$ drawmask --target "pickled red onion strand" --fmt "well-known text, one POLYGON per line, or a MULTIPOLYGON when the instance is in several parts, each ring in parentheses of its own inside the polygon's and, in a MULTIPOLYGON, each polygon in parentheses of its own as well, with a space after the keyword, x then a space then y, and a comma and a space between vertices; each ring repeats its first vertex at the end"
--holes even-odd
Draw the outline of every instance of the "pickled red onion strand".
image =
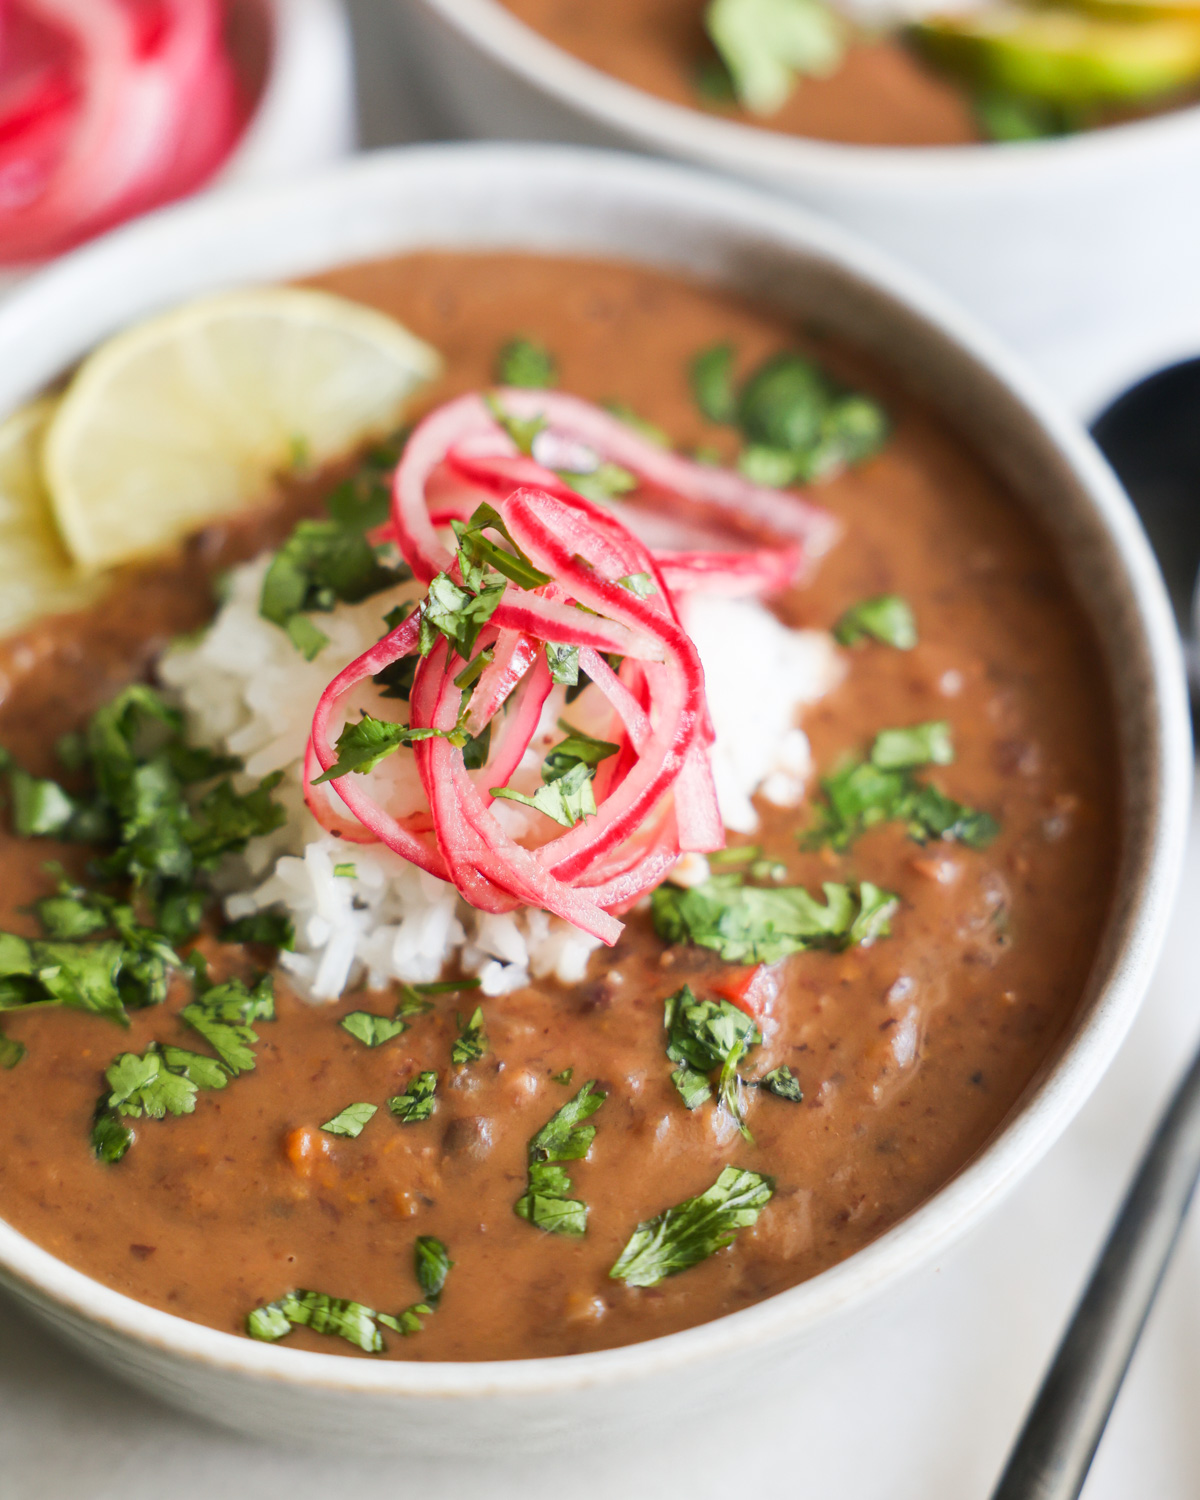
POLYGON ((515 699, 511 699, 487 764, 479 778, 482 786, 486 774, 485 790, 506 784, 517 768, 536 731, 546 701, 554 685, 544 654, 539 652, 515 699))
POLYGON ((668 588, 673 595, 697 590, 716 591, 730 596, 780 593, 789 586, 799 571, 802 555, 798 548, 788 547, 776 550, 764 549, 743 553, 701 552, 658 552, 654 554, 668 588))
POLYGON ((640 751, 650 736, 650 722, 644 711, 604 658, 590 648, 580 648, 579 666, 608 701, 622 722, 635 751, 640 751))
POLYGON ((679 849, 684 852, 708 853, 723 847, 725 842, 724 827, 720 816, 710 764, 703 748, 694 743, 676 780, 674 791, 679 849))
POLYGON ((306 804, 318 824, 326 831, 349 842, 363 844, 375 843, 379 839, 355 819, 348 818, 333 805, 332 797, 337 795, 330 782, 314 786, 313 782, 322 770, 311 736, 305 750, 303 768, 303 792, 306 804))
MULTIPOLYGON (((539 652, 537 641, 520 631, 505 629, 499 631, 493 646, 494 654, 491 662, 481 673, 473 691, 464 728, 472 736, 478 735, 508 698, 533 664, 539 652)), ((477 643, 477 651, 485 648, 477 643)))

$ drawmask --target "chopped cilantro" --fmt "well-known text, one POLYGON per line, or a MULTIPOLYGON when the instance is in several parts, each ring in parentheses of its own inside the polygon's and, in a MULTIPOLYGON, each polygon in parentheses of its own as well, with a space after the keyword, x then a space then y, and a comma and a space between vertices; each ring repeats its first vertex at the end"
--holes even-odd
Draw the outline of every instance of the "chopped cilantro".
POLYGON ((648 1287, 703 1261, 733 1242, 738 1230, 752 1226, 774 1192, 773 1180, 756 1173, 728 1166, 705 1193, 674 1206, 638 1226, 608 1275, 631 1286, 648 1287))
POLYGON ((482 1007, 477 1007, 465 1024, 461 1026, 460 1034, 453 1044, 451 1054, 451 1064, 457 1067, 464 1066, 480 1060, 486 1055, 489 1043, 484 1028, 484 1020, 482 1007))
POLYGON ((353 879, 357 878, 357 866, 352 862, 345 862, 334 865, 333 874, 336 878, 342 878, 353 879))
POLYGON ((552 681, 559 684, 570 686, 578 686, 580 674, 578 646, 567 646, 547 641, 544 647, 552 681))
POLYGON ((705 1075, 719 1068, 718 1097, 747 1140, 751 1138, 743 1117, 738 1064, 750 1048, 763 1040, 753 1019, 729 1001, 697 1001, 688 985, 666 999, 664 1009, 668 1059, 682 1065, 671 1077, 687 1109, 694 1109, 711 1095, 705 1075))
POLYGON ((558 470, 559 476, 576 492, 600 504, 619 498, 637 489, 639 482, 635 474, 623 466, 610 462, 601 462, 593 469, 586 471, 558 470))
POLYGON ((399 452, 399 439, 367 456, 350 478, 334 490, 327 501, 328 520, 301 520, 270 562, 261 592, 259 609, 261 616, 284 629, 301 655, 312 661, 329 639, 307 615, 333 610, 339 602, 356 603, 412 577, 408 568, 387 566, 365 533, 387 520, 390 496, 388 479, 399 452))
POLYGON ((418 1123, 429 1119, 435 1108, 435 1095, 438 1078, 436 1072, 429 1070, 420 1072, 413 1077, 403 1092, 387 1101, 389 1109, 404 1124, 418 1123))
POLYGON ((834 636, 841 645, 848 646, 869 638, 900 650, 912 650, 918 642, 917 628, 912 609, 904 599, 894 594, 885 594, 862 601, 844 612, 834 627, 834 636))
POLYGON ((947 721, 931 721, 908 727, 887 729, 878 732, 870 753, 871 764, 884 771, 913 769, 931 764, 940 765, 952 764, 955 758, 951 728, 947 721))
POLYGON ((547 1232, 580 1238, 586 1231, 588 1209, 584 1201, 570 1197, 572 1183, 568 1174, 558 1163, 587 1157, 597 1127, 584 1123, 605 1102, 606 1094, 590 1079, 574 1097, 560 1108, 529 1141, 527 1191, 513 1206, 517 1215, 547 1232))
POLYGON ((313 1332, 338 1336, 366 1353, 381 1353, 385 1346, 377 1324, 379 1317, 372 1309, 358 1302, 335 1298, 319 1292, 301 1289, 289 1293, 275 1302, 253 1310, 246 1319, 246 1330, 250 1337, 271 1343, 287 1335, 293 1327, 309 1327, 313 1332))
POLYGON ((729 76, 738 102, 748 111, 764 117, 775 113, 784 105, 801 76, 825 77, 836 68, 846 47, 846 31, 835 10, 819 0, 710 0, 705 12, 705 28, 729 76))
POLYGON ((754 482, 777 487, 826 478, 877 453, 888 436, 888 421, 881 407, 871 399, 838 385, 812 360, 788 350, 767 358, 736 390, 733 381, 734 352, 729 345, 719 345, 699 353, 691 365, 692 389, 700 410, 711 421, 739 427, 744 445, 738 467, 754 482))
POLYGON ((535 567, 526 555, 513 540, 502 517, 491 504, 483 503, 476 508, 468 522, 453 521, 451 525, 458 542, 458 560, 464 584, 472 593, 479 593, 489 581, 486 571, 489 567, 524 589, 533 589, 548 583, 551 577, 535 567), (507 550, 491 540, 484 534, 489 529, 498 533, 507 545, 507 550))
POLYGON ((551 1075, 551 1082, 564 1086, 569 1086, 573 1078, 574 1068, 568 1067, 560 1072, 551 1075))
POLYGON ((478 635, 498 606, 507 586, 506 580, 498 574, 488 575, 478 590, 473 591, 454 582, 444 571, 431 580, 422 613, 419 641, 420 655, 427 656, 432 650, 439 634, 445 637, 459 657, 466 661, 470 660, 478 635))
POLYGON ((9 1037, 0 1029, 0 1066, 9 1071, 19 1064, 26 1054, 27 1050, 24 1043, 9 1037))
POLYGON ((414 1303, 395 1315, 381 1313, 377 1314, 378 1322, 405 1337, 411 1336, 423 1330, 423 1317, 431 1315, 434 1309, 426 1303, 414 1303))
POLYGON ((407 1030, 406 1022, 398 1017, 391 1018, 360 1010, 351 1012, 340 1019, 340 1026, 368 1048, 376 1048, 407 1030))
POLYGON ((109 1090, 99 1098, 91 1133, 92 1150, 99 1159, 111 1163, 121 1160, 134 1141, 134 1132, 122 1122, 128 1118, 164 1119, 167 1114, 177 1116, 194 1112, 198 1089, 223 1089, 229 1081, 229 1074, 216 1059, 181 1048, 151 1043, 144 1054, 127 1053, 119 1055, 104 1073, 109 1090))
POLYGON ((657 587, 648 572, 638 572, 616 579, 617 583, 640 599, 644 599, 657 592, 657 587))
POLYGON ((780 1065, 756 1081, 758 1085, 775 1095, 790 1102, 800 1103, 803 1099, 803 1094, 798 1081, 787 1065, 780 1065))
POLYGON ((516 336, 505 343, 499 352, 496 363, 496 379, 500 385, 547 390, 557 385, 557 365, 551 353, 543 346, 525 337, 516 336))
POLYGON ((424 1296, 424 1302, 434 1309, 438 1305, 449 1271, 454 1265, 443 1242, 431 1236, 419 1236, 414 1243, 414 1263, 416 1278, 424 1296))
POLYGON ((810 849, 826 845, 843 851, 864 831, 884 821, 904 821, 910 837, 920 844, 935 840, 955 841, 979 850, 987 846, 997 835, 1000 827, 991 815, 956 802, 931 784, 918 782, 912 774, 913 767, 930 763, 945 764, 953 760, 953 745, 948 726, 942 720, 908 729, 884 730, 876 737, 870 760, 849 762, 820 783, 825 800, 815 824, 801 839, 810 849))
POLYGON ((354 1138, 358 1137, 377 1111, 377 1106, 369 1103, 357 1102, 347 1106, 331 1119, 323 1123, 320 1128, 330 1134, 354 1138))
POLYGON ((664 883, 652 895, 652 913, 656 934, 667 943, 687 942, 715 950, 729 963, 771 963, 791 953, 814 947, 844 947, 856 942, 865 944, 888 934, 888 921, 898 906, 897 898, 864 881, 856 895, 846 884, 824 883, 824 905, 802 887, 764 888, 744 885, 740 873, 716 874, 703 884, 685 890, 664 883), (870 919, 855 932, 855 923, 867 912, 870 919))
POLYGON ((78 810, 76 802, 55 781, 36 778, 14 765, 9 771, 9 782, 12 799, 13 830, 21 837, 67 835, 78 810))
POLYGON ((252 1049, 260 1041, 252 1022, 275 1019, 273 988, 270 976, 263 976, 252 989, 239 979, 232 979, 218 985, 206 985, 201 975, 197 973, 197 995, 181 1012, 181 1019, 208 1041, 233 1076, 255 1069, 255 1055, 252 1049))
POLYGON ((531 796, 504 787, 491 789, 491 795, 522 803, 544 813, 562 826, 569 828, 597 811, 592 784, 596 767, 620 748, 615 744, 595 739, 577 730, 565 720, 559 720, 559 727, 567 737, 548 752, 543 763, 541 774, 544 785, 531 796))
POLYGON ((454 742, 466 742, 466 736, 430 728, 415 728, 376 718, 364 711, 360 719, 343 727, 336 743, 338 759, 330 769, 312 780, 312 786, 334 780, 351 773, 366 774, 388 756, 401 747, 432 738, 447 738, 454 742))
POLYGON ((271 907, 229 923, 221 930, 221 940, 228 943, 257 944, 285 951, 293 951, 295 944, 295 930, 291 919, 282 907, 271 907))

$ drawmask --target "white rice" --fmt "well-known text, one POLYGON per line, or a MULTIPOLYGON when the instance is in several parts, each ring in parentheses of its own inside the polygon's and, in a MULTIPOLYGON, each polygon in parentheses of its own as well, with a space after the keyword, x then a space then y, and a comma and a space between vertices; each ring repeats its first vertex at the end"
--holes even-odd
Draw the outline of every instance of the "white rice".
MULTIPOLYGON (((236 919, 279 904, 296 925, 296 949, 280 958, 302 995, 328 1002, 363 981, 372 988, 436 980, 456 954, 465 971, 480 978, 485 995, 506 993, 540 977, 578 983, 598 942, 562 920, 529 908, 507 915, 482 914, 461 901, 452 887, 420 871, 382 845, 355 845, 324 832, 306 808, 302 791, 303 757, 317 700, 332 677, 379 638, 383 614, 401 599, 415 596, 415 584, 312 618, 330 640, 313 662, 305 662, 282 630, 258 615, 258 600, 268 559, 262 558, 232 571, 226 600, 203 637, 171 648, 159 663, 160 679, 180 697, 194 741, 243 758, 246 785, 276 770, 284 773, 277 796, 288 812, 286 824, 220 872, 229 917, 236 919)), ((759 825, 752 794, 786 807, 800 803, 811 767, 807 740, 797 721, 800 708, 826 694, 843 675, 840 654, 826 632, 788 630, 760 603, 699 595, 687 601, 686 623, 701 655, 716 736, 713 765, 721 814, 728 829, 751 834, 759 825)), ((513 833, 527 816, 517 804, 499 804, 513 833)), ((548 704, 547 735, 562 707, 548 704)), ((521 771, 536 776, 536 757, 521 771)))

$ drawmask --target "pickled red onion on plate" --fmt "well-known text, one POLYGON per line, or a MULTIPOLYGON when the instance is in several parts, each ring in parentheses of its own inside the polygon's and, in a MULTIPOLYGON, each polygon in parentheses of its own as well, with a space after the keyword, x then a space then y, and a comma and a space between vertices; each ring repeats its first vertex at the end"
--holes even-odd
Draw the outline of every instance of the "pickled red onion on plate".
POLYGON ((248 112, 226 42, 224 0, 0 0, 0 263, 19 265, 54 255, 129 217, 188 193, 208 179, 226 159, 241 134, 248 112))
POLYGON ((499 579, 504 589, 463 656, 450 635, 424 626, 429 598, 327 685, 314 718, 305 780, 308 804, 322 825, 356 838, 377 839, 424 870, 453 884, 469 903, 490 913, 539 906, 611 945, 623 930, 618 916, 661 882, 684 852, 708 853, 725 845, 709 759, 713 736, 699 655, 680 620, 675 595, 688 590, 769 594, 787 587, 836 540, 839 525, 829 513, 794 494, 753 485, 739 475, 665 452, 619 419, 584 401, 553 392, 505 389, 489 397, 466 395, 435 410, 411 434, 394 476, 392 519, 381 535, 394 541, 417 580, 472 592, 460 543, 465 524, 522 568, 499 579), (528 757, 555 685, 550 652, 572 651, 602 719, 607 755, 591 771, 592 810, 584 809, 559 832, 514 835, 494 804, 528 757), (313 758, 327 775, 340 765, 337 745, 370 678, 416 655, 409 699, 410 749, 423 793, 420 805, 395 808, 375 781, 346 770, 314 785, 313 758), (573 470, 547 466, 556 461, 576 465, 618 464, 633 480, 627 500, 604 505, 572 487, 573 470), (639 534, 639 523, 656 511, 720 546, 655 550, 639 534), (482 766, 468 770, 463 745, 490 731, 482 766), (330 792, 340 798, 353 821, 334 813, 330 792))

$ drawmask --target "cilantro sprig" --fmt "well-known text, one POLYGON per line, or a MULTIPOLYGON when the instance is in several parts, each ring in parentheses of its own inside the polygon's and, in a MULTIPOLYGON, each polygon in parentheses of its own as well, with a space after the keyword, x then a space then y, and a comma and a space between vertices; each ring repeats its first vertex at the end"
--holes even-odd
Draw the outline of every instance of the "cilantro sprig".
POLYGON ((862 600, 845 611, 834 626, 833 634, 840 645, 851 646, 868 639, 906 651, 913 649, 918 644, 918 632, 912 608, 900 595, 885 594, 862 600))
POLYGON ((746 885, 740 872, 730 870, 687 890, 664 883, 652 894, 651 909, 656 934, 667 943, 685 942, 712 949, 729 963, 773 963, 786 956, 809 948, 867 945, 888 934, 899 898, 864 880, 856 891, 844 883, 824 883, 824 904, 802 887, 762 887, 746 885))
POLYGON ((770 357, 738 385, 734 377, 735 351, 732 345, 722 343, 699 352, 690 365, 693 394, 701 413, 714 423, 737 427, 743 444, 737 466, 753 482, 776 487, 828 478, 875 455, 886 442, 890 425, 879 403, 834 381, 811 359, 789 350, 770 357))
POLYGON ((603 760, 617 753, 619 748, 616 744, 595 739, 576 729, 564 719, 559 719, 559 728, 567 736, 547 753, 541 771, 543 785, 531 796, 506 787, 492 788, 490 795, 521 803, 543 813, 562 826, 571 827, 597 811, 593 786, 596 768, 603 760))
POLYGON ((403 1124, 420 1123, 430 1118, 436 1108, 436 1090, 439 1076, 432 1070, 426 1070, 417 1073, 401 1093, 388 1099, 387 1103, 390 1111, 403 1124))
POLYGON ((460 1022, 460 1031, 451 1049, 451 1064, 456 1067, 462 1067, 481 1060, 487 1053, 489 1044, 485 1029, 484 1018, 482 1007, 477 1007, 465 1023, 460 1022))
POLYGON ((740 1229, 752 1227, 775 1191, 772 1178, 731 1166, 725 1168, 709 1189, 639 1224, 608 1275, 632 1287, 650 1287, 695 1265, 732 1243, 740 1229))
POLYGON ((867 760, 850 761, 820 782, 824 800, 813 828, 801 836, 803 845, 810 848, 828 847, 844 851, 866 830, 882 822, 899 821, 906 823, 909 837, 922 844, 937 840, 961 843, 972 849, 983 849, 999 834, 999 825, 990 814, 955 801, 931 783, 919 781, 913 772, 925 766, 951 764, 955 758, 950 726, 941 720, 923 724, 879 731, 867 760))
POLYGON ((587 1157, 597 1128, 585 1123, 603 1104, 608 1095, 589 1079, 572 1099, 562 1106, 530 1140, 527 1152, 527 1189, 514 1205, 514 1210, 519 1217, 547 1232, 578 1238, 586 1233, 588 1208, 582 1200, 571 1197, 572 1180, 560 1163, 587 1157))

